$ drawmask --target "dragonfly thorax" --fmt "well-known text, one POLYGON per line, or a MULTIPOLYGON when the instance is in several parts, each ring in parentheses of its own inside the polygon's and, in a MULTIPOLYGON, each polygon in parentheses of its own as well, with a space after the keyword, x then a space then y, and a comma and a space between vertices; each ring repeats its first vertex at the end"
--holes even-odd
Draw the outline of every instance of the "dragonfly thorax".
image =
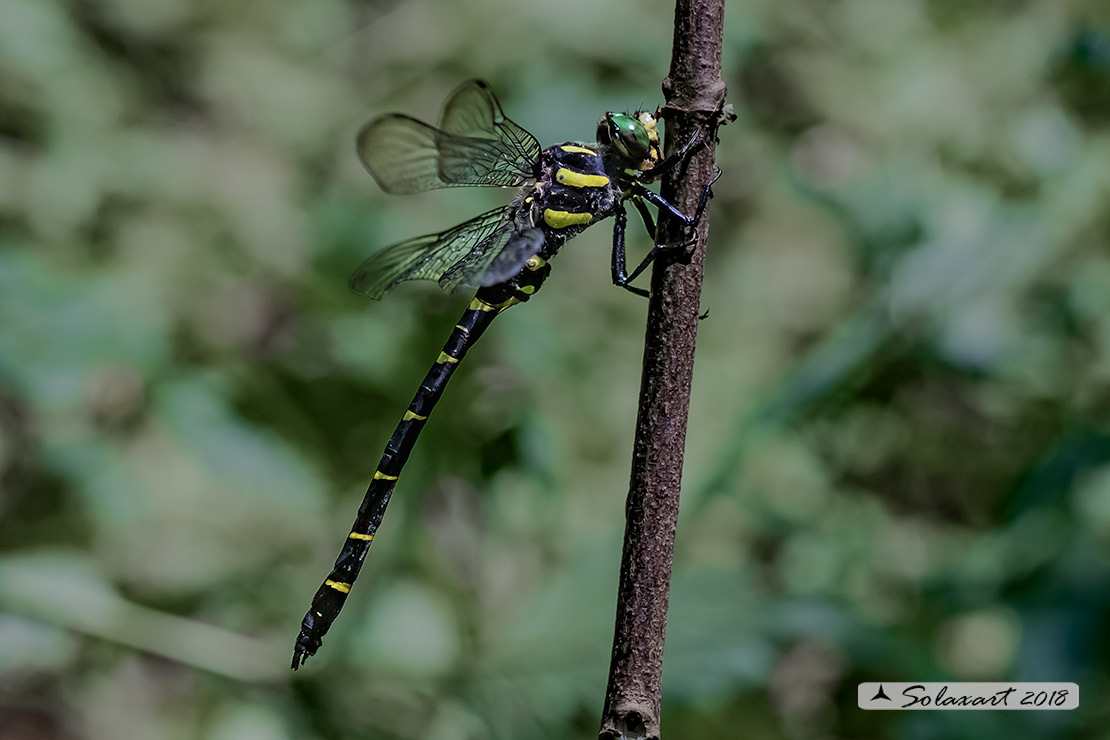
POLYGON ((568 240, 592 224, 613 214, 621 197, 620 177, 620 165, 605 155, 605 148, 597 144, 568 142, 544 149, 540 157, 538 182, 524 189, 522 198, 530 225, 543 233, 545 242, 545 256, 550 257, 568 240))

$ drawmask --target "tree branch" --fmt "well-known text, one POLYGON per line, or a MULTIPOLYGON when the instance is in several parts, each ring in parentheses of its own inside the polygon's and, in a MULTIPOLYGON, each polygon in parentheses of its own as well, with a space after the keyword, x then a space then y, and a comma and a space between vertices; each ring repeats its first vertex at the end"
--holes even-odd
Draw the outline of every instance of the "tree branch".
MULTIPOLYGON (((653 268, 636 436, 634 447, 611 665, 599 737, 603 740, 659 739, 660 733, 660 693, 663 650, 686 430, 708 222, 708 217, 701 219, 692 251, 678 249, 662 254, 653 268)), ((687 163, 667 173, 661 194, 689 215, 694 212, 699 197, 714 175, 717 116, 726 91, 720 75, 724 0, 677 0, 671 70, 662 87, 666 97, 666 146, 670 152, 700 129, 705 130, 707 146, 700 147, 687 163)), ((689 238, 680 225, 661 213, 660 232, 673 245, 689 238)))

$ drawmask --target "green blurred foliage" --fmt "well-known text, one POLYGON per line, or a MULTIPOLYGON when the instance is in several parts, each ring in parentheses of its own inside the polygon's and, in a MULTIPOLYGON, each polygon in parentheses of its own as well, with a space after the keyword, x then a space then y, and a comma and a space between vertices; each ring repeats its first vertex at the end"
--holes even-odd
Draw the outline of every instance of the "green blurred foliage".
MULTIPOLYGON (((181 0, 0 0, 0 739, 561 738, 594 736, 605 686, 646 304, 609 284, 607 228, 591 230, 564 249, 541 296, 501 317, 460 370, 412 459, 364 574, 320 654, 298 675, 286 669, 300 617, 336 552, 389 432, 467 299, 410 283, 372 306, 344 289, 347 274, 382 244, 449 225, 506 200, 506 192, 447 191, 399 199, 380 194, 353 156, 353 133, 369 116, 395 110, 433 119, 444 95, 469 76, 489 79, 510 116, 546 143, 589 139, 602 110, 657 104, 669 60, 672 9, 659 0, 555 3, 335 0, 216 3, 181 0)), ((666 737, 859 738, 1106 737, 1110 592, 1110 17, 1105 5, 1069 0, 963 3, 950 0, 734 1, 727 8, 724 71, 740 119, 722 131, 702 321, 664 672, 666 737), (863 713, 854 708, 859 680, 1077 680, 1082 709, 1069 713, 863 713)))

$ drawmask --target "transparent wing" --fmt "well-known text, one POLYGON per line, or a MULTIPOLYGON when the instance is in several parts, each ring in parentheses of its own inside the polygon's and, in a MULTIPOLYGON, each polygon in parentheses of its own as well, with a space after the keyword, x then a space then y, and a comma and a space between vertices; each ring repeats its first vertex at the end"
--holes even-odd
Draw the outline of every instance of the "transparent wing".
POLYGON ((451 135, 496 142, 496 149, 505 160, 514 164, 527 176, 531 176, 542 149, 535 137, 505 116, 498 101, 486 82, 479 80, 471 80, 460 86, 446 101, 440 118, 439 129, 451 135))
POLYGON ((491 286, 508 279, 520 270, 529 257, 539 252, 543 245, 543 236, 539 230, 530 228, 520 230, 514 224, 500 231, 479 246, 450 268, 439 280, 440 286, 449 293, 461 285, 491 286))
POLYGON ((390 193, 409 194, 438 188, 462 186, 520 186, 533 177, 540 150, 538 140, 506 117, 488 85, 480 80, 472 80, 462 85, 446 100, 438 129, 408 116, 392 114, 373 119, 358 133, 357 154, 383 190, 390 193))
POLYGON ((481 215, 443 232, 418 237, 387 247, 363 263, 350 279, 351 289, 378 300, 392 287, 403 281, 419 279, 437 280, 446 292, 452 292, 461 285, 478 285, 482 275, 517 231, 511 215, 511 206, 504 206, 481 215))
POLYGON ((508 279, 518 272, 529 258, 540 252, 544 244, 543 235, 538 229, 528 228, 514 233, 482 272, 480 286, 490 286, 508 279))

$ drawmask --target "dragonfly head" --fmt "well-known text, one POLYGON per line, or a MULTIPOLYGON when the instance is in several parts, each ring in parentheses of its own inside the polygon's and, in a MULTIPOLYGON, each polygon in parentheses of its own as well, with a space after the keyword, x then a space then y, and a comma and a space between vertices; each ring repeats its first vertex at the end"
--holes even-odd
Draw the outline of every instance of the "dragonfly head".
POLYGON ((608 147, 635 170, 641 171, 649 169, 660 161, 661 155, 656 115, 643 111, 637 111, 632 114, 607 112, 600 121, 597 134, 599 143, 608 147))

